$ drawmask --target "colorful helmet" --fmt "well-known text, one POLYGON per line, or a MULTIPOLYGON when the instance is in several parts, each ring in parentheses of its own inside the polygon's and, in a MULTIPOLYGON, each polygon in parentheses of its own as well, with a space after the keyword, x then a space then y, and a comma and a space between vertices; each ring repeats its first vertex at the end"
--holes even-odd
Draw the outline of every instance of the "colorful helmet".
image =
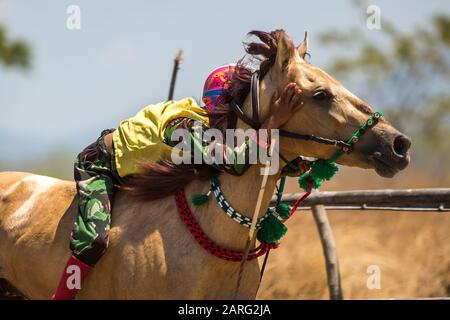
POLYGON ((236 65, 234 64, 227 65, 221 66, 213 70, 207 78, 204 85, 202 99, 204 103, 207 110, 212 110, 218 105, 220 101, 220 97, 230 84, 233 75, 235 70, 236 65))

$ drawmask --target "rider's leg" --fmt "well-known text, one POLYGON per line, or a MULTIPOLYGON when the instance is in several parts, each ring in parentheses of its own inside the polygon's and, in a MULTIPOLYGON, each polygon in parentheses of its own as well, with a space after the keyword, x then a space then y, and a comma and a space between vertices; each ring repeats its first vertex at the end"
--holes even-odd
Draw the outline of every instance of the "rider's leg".
POLYGON ((53 299, 73 299, 80 288, 84 279, 95 264, 101 257, 106 250, 108 245, 108 233, 110 226, 111 218, 110 214, 114 191, 115 176, 112 163, 111 156, 106 150, 103 141, 104 132, 98 140, 82 151, 77 158, 74 169, 75 177, 79 199, 78 204, 78 213, 71 237, 70 248, 72 251, 72 255, 66 265, 53 299), (73 282, 74 274, 74 265, 79 272, 80 278, 73 282), (67 283, 70 277, 71 282, 67 283))

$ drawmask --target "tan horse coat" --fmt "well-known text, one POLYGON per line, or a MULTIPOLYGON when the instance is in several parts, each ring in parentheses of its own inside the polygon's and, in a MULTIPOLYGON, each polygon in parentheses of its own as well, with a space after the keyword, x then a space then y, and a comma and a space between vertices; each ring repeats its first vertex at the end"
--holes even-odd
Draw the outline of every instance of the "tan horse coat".
MULTIPOLYGON (((239 263, 225 261, 214 257, 197 244, 180 218, 173 197, 151 202, 136 202, 119 191, 113 206, 109 248, 86 280, 77 298, 85 299, 234 299, 239 263)), ((0 278, 5 278, 30 299, 48 299, 53 294, 64 265, 70 254, 69 239, 76 213, 75 183, 26 173, 6 172, 0 174, 0 278)), ((304 45, 296 50, 289 38, 283 35, 278 46, 277 61, 261 83, 261 117, 266 117, 269 112, 268 101, 274 91, 292 80, 301 85, 304 95, 303 106, 285 126, 288 130, 337 138, 347 138, 354 129, 354 125, 360 125, 367 119, 368 115, 354 106, 364 103, 349 92, 339 83, 321 70, 304 62, 302 58, 306 49, 304 45), (328 110, 311 98, 318 84, 333 92, 337 96, 328 110)), ((243 250, 248 230, 234 222, 223 213, 215 200, 210 200, 206 205, 193 209, 194 215, 206 233, 217 243, 231 249, 243 250)), ((221 183, 223 192, 228 201, 239 211, 251 216, 255 207, 257 195, 262 179, 259 166, 253 165, 241 178, 222 174, 221 183)), ((342 158, 342 164, 376 169, 381 174, 383 168, 372 161, 370 153, 378 146, 391 145, 393 138, 400 134, 384 120, 369 134, 366 143, 361 143, 362 149, 342 158)), ((334 152, 335 148, 314 143, 281 138, 280 148, 291 160, 299 154, 325 158, 334 152)), ((255 299, 259 280, 259 266, 257 260, 246 264, 238 299, 255 299)), ((260 216, 268 206, 279 175, 269 176, 260 216)), ((194 181, 186 188, 186 195, 189 200, 192 194, 207 191, 209 183, 194 181)), ((247 128, 239 120, 238 128, 247 128)), ((249 110, 249 100, 244 109, 249 110)))
MULTIPOLYGON (((172 197, 161 200, 137 204, 119 193, 115 201, 112 214, 114 218, 113 226, 110 232, 110 247, 89 276, 78 297, 82 299, 233 299, 239 263, 223 261, 211 255, 198 245, 186 228, 179 216, 172 197)), ((52 294, 64 265, 70 253, 68 246, 70 233, 76 215, 75 184, 47 177, 21 173, 0 173, 1 202, 0 211, 0 278, 6 278, 25 295, 33 299, 48 299, 52 294)), ((214 200, 199 208, 194 214, 202 227, 216 242, 229 248, 243 249, 247 230, 234 222, 223 213, 214 200)), ((240 298, 255 298, 259 272, 258 263, 254 261, 246 265, 240 298)), ((255 190, 252 186, 241 183, 224 183, 228 179, 236 177, 226 176, 223 180, 223 192, 228 195, 235 194, 245 202, 247 195, 250 204, 255 190), (231 193, 230 184, 236 191, 231 193)), ((186 191, 188 200, 193 193, 207 189, 207 184, 194 182, 186 191)), ((229 196, 230 201, 237 204, 237 197, 229 196)), ((271 193, 267 192, 265 204, 270 200, 271 193)), ((245 175, 251 175, 253 170, 257 179, 257 171, 252 169, 245 175)), ((273 190, 274 178, 269 188, 273 190)), ((249 204, 247 213, 253 208, 249 204)))

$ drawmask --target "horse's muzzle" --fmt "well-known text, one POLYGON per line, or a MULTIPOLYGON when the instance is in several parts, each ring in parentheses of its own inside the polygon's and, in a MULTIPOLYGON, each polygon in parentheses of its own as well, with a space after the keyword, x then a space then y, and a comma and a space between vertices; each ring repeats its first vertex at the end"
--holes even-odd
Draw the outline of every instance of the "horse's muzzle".
POLYGON ((410 138, 402 134, 396 136, 382 147, 374 152, 371 157, 373 162, 374 167, 377 173, 381 176, 386 177, 390 177, 394 176, 397 172, 404 169, 409 165, 410 159, 409 150, 411 146, 411 142, 410 138))

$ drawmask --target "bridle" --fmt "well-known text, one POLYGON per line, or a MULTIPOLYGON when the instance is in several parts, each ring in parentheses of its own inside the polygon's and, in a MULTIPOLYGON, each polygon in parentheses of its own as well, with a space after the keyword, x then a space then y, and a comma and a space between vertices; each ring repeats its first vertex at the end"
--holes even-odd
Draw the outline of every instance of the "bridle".
MULTIPOLYGON (((250 88, 251 99, 252 117, 247 116, 242 109, 234 100, 229 103, 230 107, 239 119, 254 129, 260 129, 261 123, 259 116, 260 109, 259 96, 259 85, 260 73, 258 69, 252 74, 251 81, 251 90, 250 88)), ((279 135, 285 137, 299 140, 312 141, 323 144, 336 146, 346 153, 351 152, 354 144, 341 140, 321 137, 310 134, 301 134, 281 129, 279 131, 279 135)), ((286 163, 287 159, 280 154, 280 156, 286 163)), ((365 132, 361 132, 363 135, 365 132)))

